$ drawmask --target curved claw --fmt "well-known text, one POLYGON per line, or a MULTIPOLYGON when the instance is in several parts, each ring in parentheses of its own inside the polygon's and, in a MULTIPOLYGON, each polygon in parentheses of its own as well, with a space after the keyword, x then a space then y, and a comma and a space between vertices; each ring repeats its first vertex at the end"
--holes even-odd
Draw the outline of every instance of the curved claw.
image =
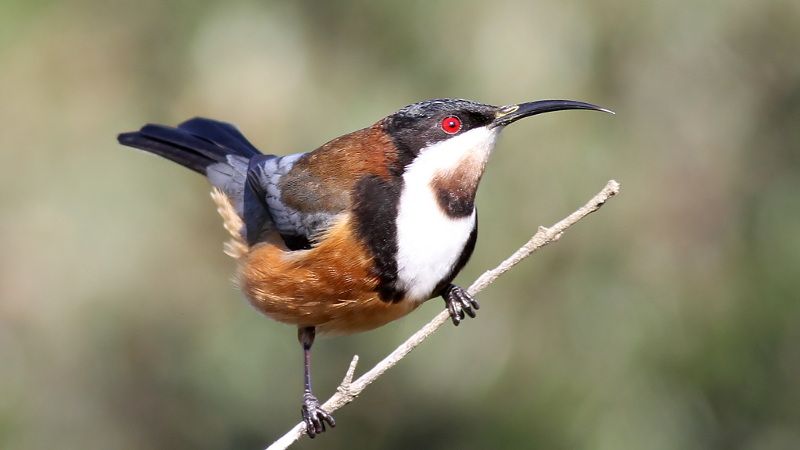
POLYGON ((310 393, 306 393, 303 400, 303 404, 301 408, 301 413, 306 426, 306 432, 309 437, 313 439, 317 435, 326 431, 325 422, 331 427, 335 427, 335 421, 331 415, 321 408, 318 400, 310 393))
POLYGON ((463 319, 467 316, 474 318, 476 317, 476 311, 480 308, 477 302, 467 291, 460 287, 452 284, 445 288, 442 295, 446 303, 447 308, 454 325, 458 326, 463 319))

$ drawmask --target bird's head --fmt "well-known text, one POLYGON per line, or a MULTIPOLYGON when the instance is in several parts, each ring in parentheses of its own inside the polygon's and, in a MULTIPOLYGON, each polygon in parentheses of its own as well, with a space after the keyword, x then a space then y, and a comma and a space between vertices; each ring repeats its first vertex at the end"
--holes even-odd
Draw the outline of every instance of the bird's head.
POLYGON ((564 100, 545 100, 502 106, 494 106, 461 99, 435 99, 409 105, 383 119, 382 126, 385 133, 389 135, 396 148, 406 187, 432 188, 436 194, 440 205, 447 213, 454 216, 471 214, 474 195, 489 156, 495 144, 498 134, 508 125, 526 117, 559 110, 578 109, 612 112, 604 108, 583 102, 564 100))
POLYGON ((572 109, 579 109, 612 112, 604 108, 584 102, 564 100, 546 100, 501 106, 488 105, 461 99, 434 99, 411 104, 386 117, 383 122, 384 129, 392 138, 399 151, 408 162, 423 154, 445 146, 449 148, 456 147, 467 149, 476 146, 491 149, 498 133, 508 125, 523 118, 544 113, 572 109))

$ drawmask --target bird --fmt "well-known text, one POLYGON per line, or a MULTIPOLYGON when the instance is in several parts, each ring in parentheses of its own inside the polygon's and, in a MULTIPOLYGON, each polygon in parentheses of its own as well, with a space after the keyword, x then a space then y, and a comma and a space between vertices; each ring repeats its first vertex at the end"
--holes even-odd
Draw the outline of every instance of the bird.
POLYGON ((454 326, 475 315, 480 305, 466 290, 452 282, 469 260, 477 240, 478 227, 476 191, 498 137, 505 127, 523 118, 561 110, 612 111, 592 104, 569 100, 543 100, 498 106, 468 100, 443 98, 412 103, 362 129, 335 138, 311 151, 281 156, 260 152, 233 124, 197 117, 173 127, 148 123, 137 131, 118 134, 118 143, 161 156, 206 177, 212 186, 212 196, 232 238, 225 245, 225 252, 238 260, 237 281, 250 303, 267 317, 296 327, 303 354, 303 391, 301 414, 308 436, 313 438, 336 424, 311 390, 311 349, 317 333, 348 334, 374 329, 406 315, 431 298, 442 297, 454 326))

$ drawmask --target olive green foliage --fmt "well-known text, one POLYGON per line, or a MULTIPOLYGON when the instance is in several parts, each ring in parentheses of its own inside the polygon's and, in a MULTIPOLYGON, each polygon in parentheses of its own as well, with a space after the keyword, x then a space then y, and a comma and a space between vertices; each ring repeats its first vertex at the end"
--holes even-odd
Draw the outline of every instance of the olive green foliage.
MULTIPOLYGON (((481 229, 475 256, 459 279, 465 285, 523 243, 537 228, 565 216, 614 177, 624 185, 621 196, 482 293, 479 318, 443 330, 336 415, 338 428, 297 448, 754 449, 800 448, 800 3, 795 0, 670 2, 608 0, 347 2, 49 1, 3 0, 0 9, 0 449, 261 448, 300 418, 301 356, 294 329, 262 318, 229 282, 235 265, 220 251, 225 235, 201 177, 166 161, 118 146, 114 136, 148 122, 175 124, 196 114, 234 122, 264 151, 281 154, 309 150, 338 135, 366 126, 405 104, 432 97, 464 97, 498 105, 552 97, 590 101, 615 110, 617 116, 565 111, 522 121, 505 132, 491 160, 478 195, 481 229)), ((319 340, 314 348, 315 389, 322 398, 334 390, 355 352, 366 369, 444 306, 435 299, 405 319, 368 334, 319 340)))

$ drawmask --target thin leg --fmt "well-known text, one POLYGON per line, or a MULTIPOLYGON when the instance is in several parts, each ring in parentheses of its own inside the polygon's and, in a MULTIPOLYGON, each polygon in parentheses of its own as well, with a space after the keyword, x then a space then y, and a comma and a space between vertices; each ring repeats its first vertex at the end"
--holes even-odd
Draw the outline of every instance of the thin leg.
POLYGON ((326 421, 331 427, 335 427, 335 422, 332 416, 322 409, 318 400, 312 393, 311 380, 311 349, 315 336, 315 327, 298 328, 298 338, 303 348, 304 358, 304 388, 303 403, 301 408, 301 412, 303 419, 306 424, 306 432, 311 439, 326 430, 325 425, 326 421))

